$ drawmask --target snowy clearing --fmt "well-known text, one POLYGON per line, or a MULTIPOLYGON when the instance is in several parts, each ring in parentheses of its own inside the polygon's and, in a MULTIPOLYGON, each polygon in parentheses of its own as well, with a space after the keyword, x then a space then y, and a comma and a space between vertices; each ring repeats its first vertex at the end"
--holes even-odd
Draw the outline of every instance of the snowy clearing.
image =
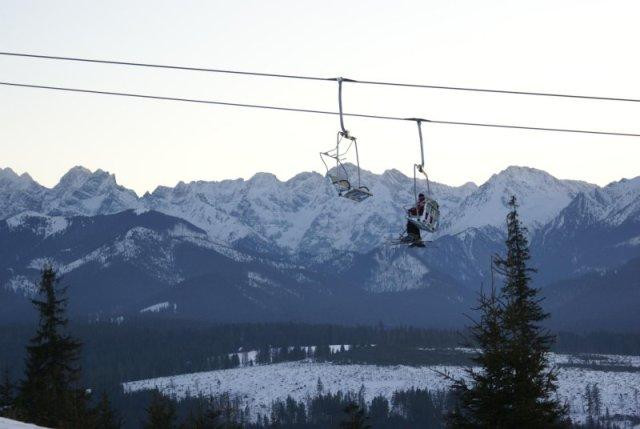
MULTIPOLYGON (((464 368, 457 366, 441 366, 419 367, 403 366, 345 365, 300 361, 260 366, 247 366, 239 368, 181 375, 123 383, 125 392, 130 392, 157 388, 164 393, 180 399, 189 396, 221 394, 225 392, 238 397, 251 409, 253 419, 259 413, 268 413, 272 402, 276 399, 284 399, 289 395, 298 400, 315 395, 319 378, 322 382, 325 392, 350 391, 356 392, 364 385, 366 401, 371 401, 375 396, 382 395, 390 399, 394 391, 414 388, 426 388, 433 391, 447 389, 450 384, 437 372, 446 372, 455 377, 464 376, 464 368)), ((610 415, 640 415, 640 372, 610 371, 566 367, 559 369, 559 397, 569 402, 571 417, 577 421, 585 421, 586 417, 583 395, 587 384, 597 384, 601 391, 604 413, 608 408, 610 415)), ((640 369, 640 357, 621 357, 620 361, 640 369)), ((552 360, 559 363, 571 361, 567 355, 555 355, 552 360)), ((607 356, 606 361, 611 362, 614 356, 607 356)))

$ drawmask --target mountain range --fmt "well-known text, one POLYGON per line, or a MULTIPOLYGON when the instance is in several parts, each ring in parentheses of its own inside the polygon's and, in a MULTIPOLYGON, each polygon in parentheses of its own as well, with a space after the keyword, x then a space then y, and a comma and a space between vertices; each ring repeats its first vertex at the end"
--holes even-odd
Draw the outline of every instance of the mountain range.
MULTIPOLYGON (((431 195, 441 204, 441 227, 424 250, 390 246, 388 241, 403 231, 405 208, 413 203, 413 179, 393 169, 378 175, 363 170, 362 181, 375 195, 359 204, 336 196, 328 180, 318 173, 301 173, 284 182, 267 173, 258 173, 249 180, 179 183, 174 187, 160 187, 140 197, 117 183, 114 174, 74 167, 52 189, 41 186, 27 174, 18 175, 8 168, 0 170, 0 320, 17 320, 30 314, 28 299, 35 291, 34 282, 43 263, 50 262, 62 273, 69 288, 71 311, 78 317, 117 320, 121 317, 150 314, 224 321, 301 320, 349 323, 410 323, 431 326, 458 326, 464 322, 461 314, 472 307, 479 287, 491 284, 490 257, 504 250, 506 203, 513 194, 518 198, 520 215, 529 232, 534 265, 540 269, 533 283, 542 289, 554 324, 571 329, 637 329, 640 324, 640 278, 635 274, 640 263, 640 177, 621 180, 602 187, 580 181, 560 180, 543 171, 526 167, 508 167, 479 186, 471 183, 456 187, 430 182, 431 195), (585 312, 573 304, 580 302, 585 312)), ((418 188, 426 190, 428 184, 419 181, 418 188)))

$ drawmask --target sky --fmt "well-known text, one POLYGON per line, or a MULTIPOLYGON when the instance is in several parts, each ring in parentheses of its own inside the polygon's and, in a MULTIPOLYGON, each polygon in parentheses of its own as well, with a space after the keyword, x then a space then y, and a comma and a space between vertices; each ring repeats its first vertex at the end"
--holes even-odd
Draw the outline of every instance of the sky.
MULTIPOLYGON (((402 82, 640 98, 640 58, 638 54, 640 3, 633 0, 522 0, 380 1, 376 0, 170 1, 55 1, 3 0, 0 4, 0 51, 266 72, 402 82)), ((0 86, 0 166, 27 173, 44 185, 53 186, 72 165, 114 172, 119 183, 141 193, 182 181, 245 178, 266 170, 285 180, 302 171, 324 172, 318 153, 333 147, 339 126, 337 117, 46 91, 0 86)), ((509 165, 523 165, 545 170, 556 176, 603 184, 640 175, 640 138, 568 134, 424 124, 426 165, 432 179, 445 184, 481 183, 509 165)), ((328 110, 337 110, 337 83, 302 81, 0 57, 0 81, 328 110)), ((344 109, 348 112, 459 121, 503 123, 534 126, 640 132, 640 104, 503 95, 344 84, 344 109)), ((345 117, 345 125, 359 140, 361 167, 377 173, 394 168, 409 175, 420 156, 416 124, 345 117)))

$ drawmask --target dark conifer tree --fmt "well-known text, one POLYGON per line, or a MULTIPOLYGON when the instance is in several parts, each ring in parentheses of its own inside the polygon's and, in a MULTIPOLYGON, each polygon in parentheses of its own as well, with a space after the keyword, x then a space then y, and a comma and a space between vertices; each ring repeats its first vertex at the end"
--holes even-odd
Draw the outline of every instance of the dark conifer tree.
POLYGON ((181 425, 181 429, 218 429, 226 426, 221 421, 221 412, 216 408, 211 400, 202 398, 201 397, 195 406, 195 407, 190 410, 190 414, 185 423, 181 425))
POLYGON ((95 410, 95 429, 120 429, 122 426, 122 420, 113 409, 106 393, 103 392, 95 410))
POLYGON ((390 410, 388 400, 383 396, 377 396, 372 400, 369 413, 373 424, 378 423, 385 422, 388 418, 390 410))
POLYGON ((491 291, 488 295, 481 291, 478 300, 478 306, 474 309, 480 313, 480 318, 470 329, 472 340, 482 352, 472 358, 475 366, 482 368, 481 372, 468 368, 467 373, 471 381, 471 386, 464 380, 455 380, 453 391, 459 400, 452 416, 452 425, 459 428, 492 427, 498 428, 502 427, 502 420, 508 412, 509 398, 507 360, 506 340, 502 326, 503 307, 497 297, 493 284, 491 291))
POLYGON ((567 425, 566 410, 554 396, 557 386, 555 371, 549 369, 548 353, 555 338, 539 324, 549 316, 540 305, 539 291, 530 285, 532 269, 527 265, 530 258, 526 229, 520 224, 516 200, 513 196, 509 202, 510 210, 507 216, 506 258, 497 258, 494 262, 494 267, 504 278, 504 286, 497 296, 493 289, 490 296, 481 295, 479 303, 480 319, 472 328, 472 334, 481 351, 475 362, 483 369, 479 372, 470 371, 471 386, 460 380, 455 383, 454 389, 458 395, 459 403, 452 419, 454 427, 511 428, 544 428, 563 427, 567 425))
POLYGON ((146 410, 147 414, 147 419, 143 424, 143 429, 172 429, 176 428, 176 411, 174 403, 170 399, 166 398, 157 390, 155 390, 152 395, 151 402, 146 410))
POLYGON ((3 372, 2 381, 0 385, 0 416, 5 416, 9 417, 12 415, 12 411, 14 403, 14 386, 11 380, 8 368, 5 368, 3 372))
POLYGON ((355 403, 349 403, 344 409, 344 413, 346 413, 346 417, 340 424, 340 429, 368 429, 372 427, 368 423, 368 418, 365 413, 364 409, 355 403))
POLYGON ((27 347, 26 372, 25 379, 21 384, 16 404, 20 418, 43 426, 72 428, 77 427, 87 427, 88 416, 87 407, 87 396, 84 389, 79 388, 80 370, 78 363, 81 344, 64 332, 68 322, 65 315, 66 299, 59 297, 65 290, 59 290, 55 271, 49 266, 45 266, 42 272, 39 288, 40 299, 33 299, 32 302, 39 312, 39 319, 37 331, 27 347))

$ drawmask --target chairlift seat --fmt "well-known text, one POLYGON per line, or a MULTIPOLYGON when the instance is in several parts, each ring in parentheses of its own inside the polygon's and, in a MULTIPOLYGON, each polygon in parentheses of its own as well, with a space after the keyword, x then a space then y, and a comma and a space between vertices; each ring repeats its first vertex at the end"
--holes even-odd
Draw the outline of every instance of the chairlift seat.
POLYGON ((341 178, 335 175, 330 174, 328 175, 334 187, 335 187, 339 194, 341 194, 350 190, 351 189, 351 185, 349 181, 347 179, 341 178))
POLYGON ((434 200, 430 198, 426 198, 424 209, 421 214, 414 216, 409 215, 406 219, 419 229, 431 233, 436 231, 438 227, 439 217, 440 213, 438 203, 434 200))
POLYGON ((338 196, 350 199, 355 202, 360 202, 372 196, 371 192, 368 187, 360 185, 360 169, 356 138, 342 131, 337 133, 336 147, 328 151, 319 154, 327 170, 327 175, 337 192, 338 196), (357 182, 357 186, 353 186, 349 178, 349 173, 342 162, 346 159, 346 154, 353 145, 356 153, 357 182), (340 149, 340 143, 343 138, 350 140, 349 146, 341 152, 340 149), (326 162, 325 157, 336 162, 335 170, 330 170, 329 166, 326 162))
POLYGON ((372 196, 372 193, 365 187, 358 188, 352 188, 340 195, 343 197, 350 199, 356 202, 361 202, 366 199, 372 196))

